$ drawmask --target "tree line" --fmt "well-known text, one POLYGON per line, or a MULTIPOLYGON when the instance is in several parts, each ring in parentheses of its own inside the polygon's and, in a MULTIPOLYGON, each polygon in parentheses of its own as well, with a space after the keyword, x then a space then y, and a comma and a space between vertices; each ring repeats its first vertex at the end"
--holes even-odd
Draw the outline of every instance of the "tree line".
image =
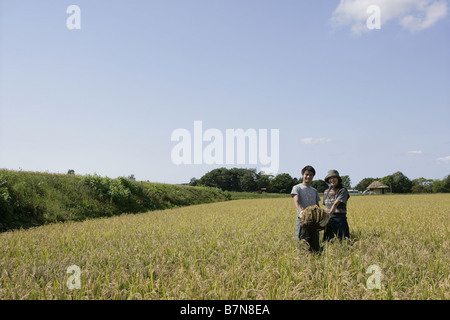
MULTIPOLYGON (((283 173, 276 175, 269 175, 262 172, 257 172, 256 169, 234 168, 229 169, 225 168, 219 168, 211 171, 202 176, 200 179, 192 178, 189 185, 194 186, 201 186, 216 187, 227 191, 250 192, 261 191, 263 188, 265 192, 272 193, 290 193, 294 185, 302 182, 302 178, 293 177, 287 173, 283 173)), ((323 180, 314 180, 311 185, 319 191, 317 192, 323 192, 328 188, 328 184, 323 180)), ((350 188, 350 178, 347 176, 342 176, 345 186, 350 188)))
MULTIPOLYGON (((293 177, 287 173, 283 173, 276 175, 269 175, 262 172, 257 172, 256 169, 236 168, 218 168, 207 173, 200 178, 192 178, 189 185, 194 186, 199 186, 216 187, 225 191, 252 192, 264 190, 269 193, 290 193, 294 185, 302 182, 302 178, 293 177)), ((450 174, 442 180, 435 180, 422 178, 411 180, 399 171, 395 173, 381 178, 364 178, 353 188, 360 191, 365 191, 370 184, 375 181, 379 181, 389 187, 391 192, 396 193, 427 193, 450 192, 450 174)), ((320 193, 324 192, 329 186, 323 179, 313 180, 312 185, 320 193)), ((341 176, 344 187, 348 189, 352 189, 350 177, 347 175, 341 176)))
POLYGON ((450 175, 447 175, 443 180, 435 179, 427 179, 423 177, 411 180, 401 172, 399 170, 398 172, 381 178, 365 178, 358 183, 355 187, 356 190, 363 191, 374 181, 379 181, 386 185, 390 188, 390 192, 395 193, 450 193, 450 175))

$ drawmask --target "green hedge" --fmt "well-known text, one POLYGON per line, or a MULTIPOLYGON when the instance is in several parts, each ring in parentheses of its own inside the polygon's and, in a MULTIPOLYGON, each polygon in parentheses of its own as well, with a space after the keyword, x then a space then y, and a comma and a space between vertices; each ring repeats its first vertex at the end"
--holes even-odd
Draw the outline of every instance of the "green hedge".
POLYGON ((138 182, 122 177, 115 179, 93 175, 84 176, 21 171, 0 170, 0 231, 20 228, 24 228, 62 221, 79 221, 84 219, 117 215, 124 213, 135 213, 217 201, 225 201, 231 198, 230 194, 217 188, 184 186, 143 182, 138 182))

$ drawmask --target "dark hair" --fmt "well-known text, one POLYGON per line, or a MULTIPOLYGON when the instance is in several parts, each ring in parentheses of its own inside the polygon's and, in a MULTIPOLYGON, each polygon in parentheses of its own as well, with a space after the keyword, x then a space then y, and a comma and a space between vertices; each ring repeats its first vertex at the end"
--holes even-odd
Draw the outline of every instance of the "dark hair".
POLYGON ((312 166, 308 165, 309 166, 306 166, 302 169, 301 174, 302 172, 302 177, 305 171, 309 171, 313 173, 314 177, 316 173, 316 172, 314 168, 312 166))
MULTIPOLYGON (((342 181, 342 179, 338 178, 338 183, 336 187, 337 190, 338 188, 338 190, 344 187, 342 181)), ((331 189, 331 184, 330 187, 331 189)))

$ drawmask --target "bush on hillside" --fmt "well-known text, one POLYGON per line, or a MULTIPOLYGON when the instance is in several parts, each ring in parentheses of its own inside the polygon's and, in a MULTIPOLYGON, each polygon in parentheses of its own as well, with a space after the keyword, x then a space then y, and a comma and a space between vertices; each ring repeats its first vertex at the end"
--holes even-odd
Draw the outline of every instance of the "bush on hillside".
POLYGON ((113 179, 95 174, 83 176, 0 170, 0 231, 5 231, 10 229, 23 228, 61 221, 79 221, 84 219, 117 215, 124 213, 136 213, 159 209, 163 209, 208 202, 230 200, 230 195, 216 188, 182 186, 140 182, 124 177, 113 179))

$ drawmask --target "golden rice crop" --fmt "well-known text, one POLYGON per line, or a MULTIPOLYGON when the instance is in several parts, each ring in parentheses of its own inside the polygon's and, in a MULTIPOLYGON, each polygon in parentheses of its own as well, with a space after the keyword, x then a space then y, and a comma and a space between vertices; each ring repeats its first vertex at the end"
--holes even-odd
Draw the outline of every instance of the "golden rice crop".
POLYGON ((321 254, 309 254, 305 244, 293 238, 296 216, 296 211, 292 199, 286 198, 242 200, 200 205, 147 213, 49 225, 26 230, 13 231, 0 234, 0 299, 450 299, 449 255, 450 247, 449 225, 450 196, 442 194, 421 195, 355 196, 348 201, 348 218, 351 235, 351 241, 326 243, 321 254), (379 289, 368 289, 367 281, 371 274, 365 272, 373 264, 379 268, 381 281, 379 289), (80 267, 80 288, 69 289, 67 281, 72 275, 66 271, 71 264, 80 267))
POLYGON ((308 226, 316 228, 320 230, 323 230, 328 222, 330 217, 330 215, 325 207, 321 207, 317 205, 313 205, 308 207, 303 210, 300 220, 300 226, 308 226))

